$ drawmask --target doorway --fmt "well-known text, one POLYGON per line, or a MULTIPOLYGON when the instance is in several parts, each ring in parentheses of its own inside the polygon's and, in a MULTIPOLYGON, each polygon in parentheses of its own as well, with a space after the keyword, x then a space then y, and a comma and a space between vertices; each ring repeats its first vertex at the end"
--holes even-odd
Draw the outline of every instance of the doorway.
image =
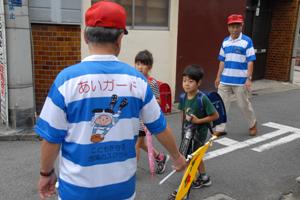
POLYGON ((245 34, 252 38, 254 46, 256 53, 256 60, 254 65, 253 78, 255 80, 262 79, 265 77, 266 65, 268 47, 269 39, 268 41, 271 25, 272 14, 271 9, 271 0, 247 0, 246 13, 244 32, 245 34))

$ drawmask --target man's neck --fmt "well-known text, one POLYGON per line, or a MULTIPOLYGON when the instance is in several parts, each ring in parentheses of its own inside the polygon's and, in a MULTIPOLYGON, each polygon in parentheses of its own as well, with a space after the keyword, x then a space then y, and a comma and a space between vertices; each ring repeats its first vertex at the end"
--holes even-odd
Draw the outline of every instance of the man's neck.
POLYGON ((234 40, 238 39, 240 37, 241 33, 240 34, 236 36, 237 35, 230 35, 231 39, 234 40))
POLYGON ((92 55, 113 55, 118 56, 118 51, 117 47, 112 44, 102 45, 99 44, 95 45, 91 45, 90 43, 89 48, 89 54, 92 55))

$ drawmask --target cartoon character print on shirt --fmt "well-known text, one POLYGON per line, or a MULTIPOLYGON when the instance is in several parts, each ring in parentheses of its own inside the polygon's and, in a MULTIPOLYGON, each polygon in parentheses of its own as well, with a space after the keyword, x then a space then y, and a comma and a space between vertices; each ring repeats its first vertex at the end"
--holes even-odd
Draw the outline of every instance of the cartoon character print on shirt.
POLYGON ((128 100, 125 98, 122 100, 116 113, 114 111, 114 107, 118 100, 118 96, 114 94, 115 95, 112 95, 110 104, 110 108, 103 109, 101 108, 97 108, 92 111, 94 116, 93 117, 91 121, 92 125, 92 132, 91 139, 90 137, 91 142, 96 143, 100 142, 104 140, 105 136, 110 130, 118 121, 123 108, 128 104, 128 100))

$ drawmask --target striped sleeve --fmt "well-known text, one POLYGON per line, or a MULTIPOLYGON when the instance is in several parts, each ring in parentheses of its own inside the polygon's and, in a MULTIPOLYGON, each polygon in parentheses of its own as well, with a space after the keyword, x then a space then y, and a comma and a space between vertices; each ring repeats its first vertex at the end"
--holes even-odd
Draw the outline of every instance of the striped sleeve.
POLYGON ((158 84, 156 80, 154 79, 152 79, 149 83, 153 93, 156 99, 159 99, 160 97, 160 93, 158 84))
POLYGON ((67 119, 65 111, 66 110, 64 102, 64 98, 63 96, 59 91, 55 84, 53 84, 50 90, 43 107, 38 120, 35 127, 35 130, 37 134, 49 142, 54 143, 62 143, 62 142, 67 134, 67 125, 68 127, 67 119))
POLYGON ((145 100, 143 106, 141 110, 141 118, 144 123, 144 124, 152 134, 157 134, 165 130, 166 128, 167 123, 165 118, 157 101, 155 97, 154 96, 149 84, 148 85, 147 90, 145 96, 145 100))
POLYGON ((253 45, 253 43, 251 39, 249 39, 246 51, 246 56, 247 62, 253 61, 256 60, 255 51, 253 45))
POLYGON ((225 59, 225 54, 223 46, 223 44, 220 49, 219 55, 218 58, 219 61, 223 61, 224 63, 225 59))

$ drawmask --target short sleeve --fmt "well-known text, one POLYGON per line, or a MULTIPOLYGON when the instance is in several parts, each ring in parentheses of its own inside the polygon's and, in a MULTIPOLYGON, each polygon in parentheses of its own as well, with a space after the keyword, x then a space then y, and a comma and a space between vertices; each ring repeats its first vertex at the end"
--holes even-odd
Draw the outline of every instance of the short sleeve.
POLYGON ((225 52, 223 47, 223 43, 222 45, 219 52, 218 60, 224 62, 225 60, 225 52))
POLYGON ((152 79, 149 83, 152 90, 153 94, 157 100, 158 99, 160 98, 160 93, 158 84, 156 80, 154 79, 152 79))
POLYGON ((247 46, 246 52, 246 56, 247 62, 254 61, 256 60, 255 51, 254 49, 252 40, 250 39, 247 46))
POLYGON ((54 143, 62 143, 64 139, 67 134, 67 130, 68 124, 65 109, 66 111, 66 108, 64 102, 64 98, 62 94, 61 94, 55 84, 53 84, 46 99, 39 117, 36 124, 35 129, 36 133, 41 137, 49 142, 54 143))
POLYGON ((165 118, 157 101, 153 94, 152 89, 151 89, 149 84, 147 84, 147 90, 145 95, 145 99, 143 103, 143 106, 141 110, 141 118, 144 124, 147 128, 152 134, 157 134, 165 130, 167 125, 166 119, 165 118))
POLYGON ((214 106, 207 96, 205 94, 203 97, 203 103, 205 111, 205 112, 207 115, 211 115, 216 112, 217 112, 214 106))

